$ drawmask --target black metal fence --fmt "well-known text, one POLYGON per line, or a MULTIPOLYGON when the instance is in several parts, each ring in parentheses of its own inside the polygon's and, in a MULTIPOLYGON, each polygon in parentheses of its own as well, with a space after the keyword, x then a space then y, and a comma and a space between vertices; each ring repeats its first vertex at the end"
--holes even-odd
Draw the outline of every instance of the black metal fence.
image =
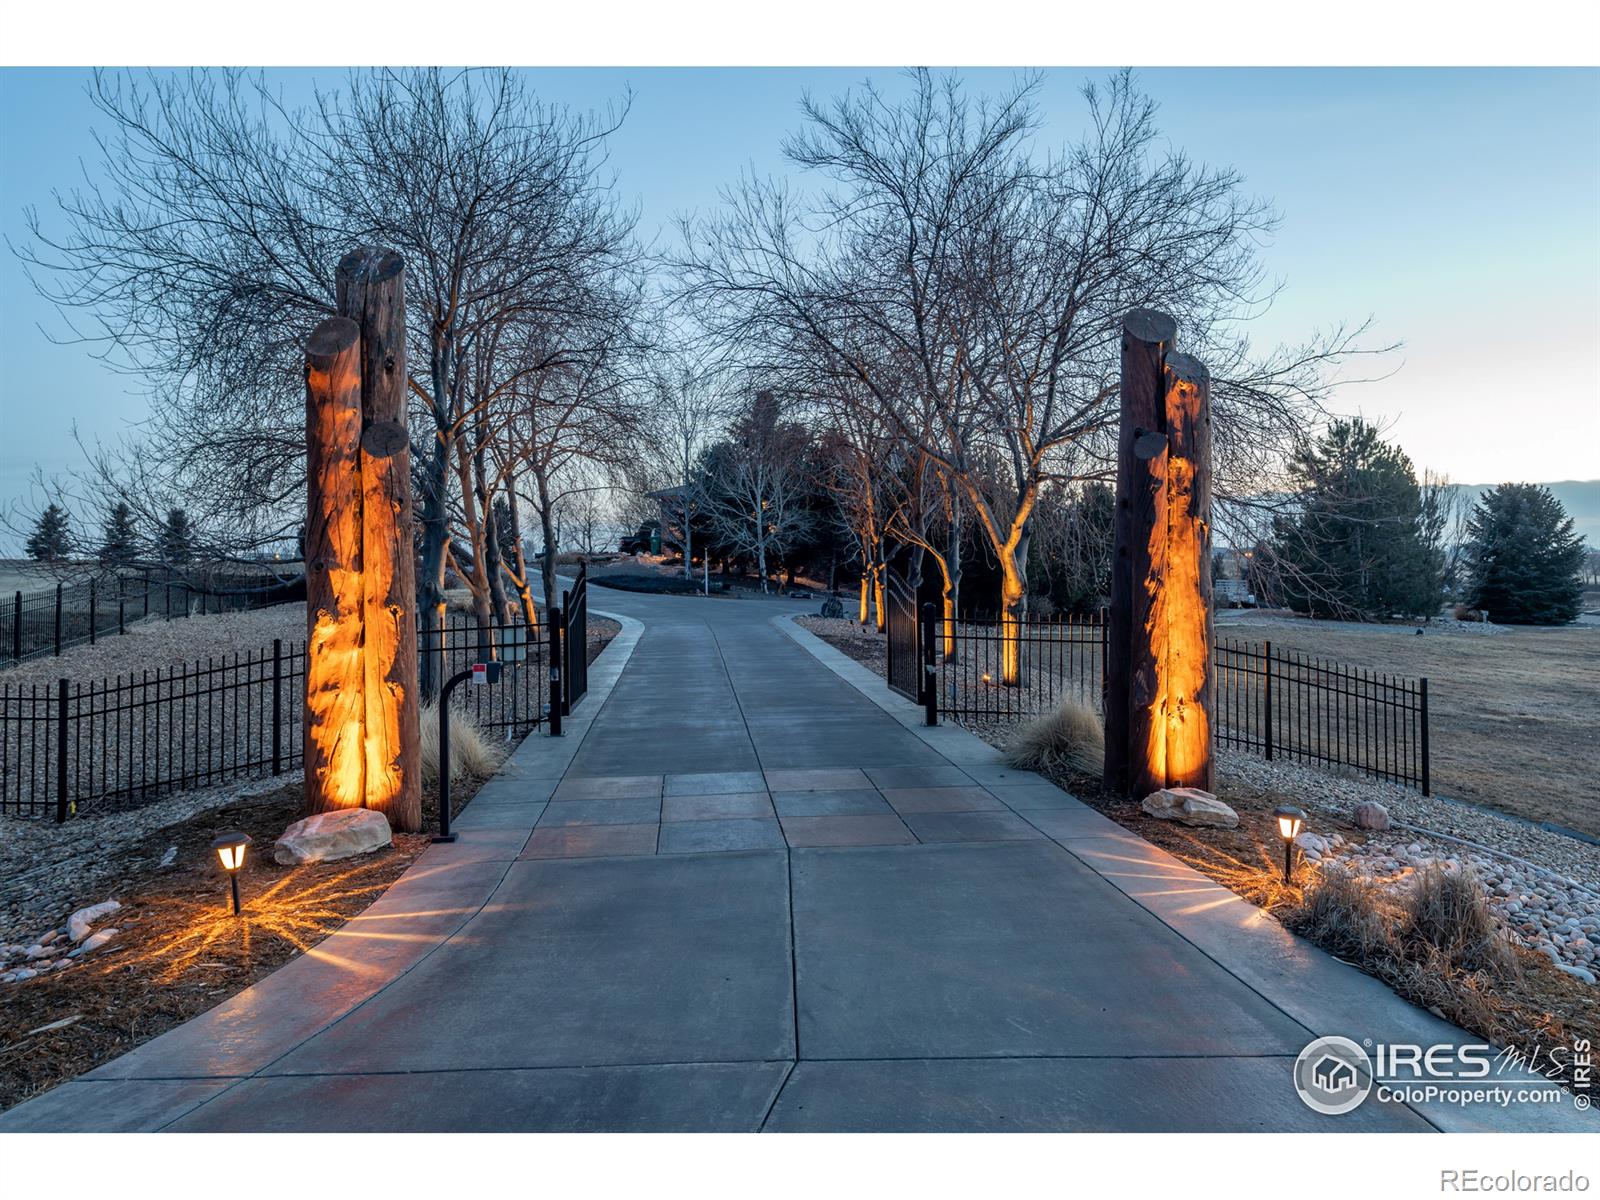
MULTIPOLYGON (((1431 794, 1427 678, 1411 679, 1336 663, 1260 643, 1219 639, 1214 648, 1213 719, 1217 743, 1275 759, 1346 769, 1431 794)), ((998 619, 967 619, 937 628, 938 707, 944 713, 971 721, 1006 723, 1046 713, 1070 699, 1103 709, 1107 627, 1101 615, 1083 618, 1023 619, 1016 634, 1019 683, 1004 684, 1004 629, 998 619)), ((922 699, 895 677, 893 633, 886 681, 909 698, 922 699)))
POLYGON ((130 623, 156 615, 168 619, 257 608, 304 598, 304 581, 282 582, 271 576, 206 569, 183 575, 149 569, 112 571, 40 591, 16 591, 0 605, 0 660, 19 662, 97 641, 101 637, 124 633, 130 623))
POLYGON ((1372 777, 1431 793, 1427 678, 1412 679, 1366 670, 1272 647, 1271 642, 1245 643, 1219 638, 1214 651, 1213 709, 1218 743, 1276 759, 1351 768, 1372 777))
MULTIPOLYGON (((303 763, 302 729, 306 659, 305 644, 275 641, 271 648, 90 682, 19 685, 0 682, 0 813, 28 816, 51 814, 61 821, 85 805, 131 807, 176 790, 280 773, 303 763)), ((431 633, 423 650, 438 649, 449 674, 492 656, 506 665, 498 684, 471 688, 453 702, 484 729, 517 735, 529 732, 546 718, 548 646, 537 630, 517 622, 484 629, 463 615, 454 613, 443 629, 431 633)))

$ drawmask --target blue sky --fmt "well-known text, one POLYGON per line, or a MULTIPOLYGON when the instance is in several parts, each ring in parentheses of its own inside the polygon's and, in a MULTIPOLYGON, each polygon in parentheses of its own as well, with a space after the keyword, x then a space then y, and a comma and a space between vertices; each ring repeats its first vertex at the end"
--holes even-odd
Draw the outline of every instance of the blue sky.
MULTIPOLYGON (((1404 341, 1392 378, 1339 390, 1335 407, 1392 421, 1392 434, 1417 462, 1471 483, 1596 477, 1591 448, 1600 438, 1600 81, 1598 70, 1194 69, 1141 70, 1142 85, 1160 102, 1165 136, 1196 159, 1242 171, 1251 192, 1270 199, 1283 214, 1282 227, 1262 254, 1286 290, 1252 335, 1260 342, 1297 341, 1319 325, 1375 317, 1374 341, 1404 341)), ((613 143, 611 161, 624 196, 640 205, 642 234, 671 240, 673 215, 716 205, 718 188, 744 169, 780 174, 779 139, 797 126, 801 92, 834 93, 869 75, 893 90, 895 70, 829 69, 554 68, 529 70, 536 89, 547 98, 596 109, 634 90, 634 109, 613 143)), ((12 255, 0 256, 0 503, 19 494, 36 463, 52 472, 76 463, 69 427, 108 438, 145 412, 137 379, 111 374, 79 346, 53 346, 40 329, 63 333, 60 318, 32 292, 12 255)), ((23 235, 21 209, 32 203, 49 215, 51 189, 70 187, 96 168, 85 70, 9 69, 0 72, 0 230, 14 242, 23 235)), ((1103 69, 1049 68, 1042 95, 1046 142, 1066 140, 1082 129, 1085 109, 1077 88, 1103 69)), ((269 71, 290 97, 309 95, 312 80, 337 87, 341 71, 320 69, 269 71)), ((969 91, 1001 90, 1013 71, 964 70, 969 91)))

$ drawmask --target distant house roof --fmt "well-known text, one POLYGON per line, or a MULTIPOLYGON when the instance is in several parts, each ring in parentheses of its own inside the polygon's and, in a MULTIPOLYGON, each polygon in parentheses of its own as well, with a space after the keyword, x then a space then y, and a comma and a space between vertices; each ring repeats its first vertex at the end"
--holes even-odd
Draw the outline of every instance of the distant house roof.
POLYGON ((694 492, 693 485, 685 484, 646 493, 647 498, 653 498, 658 500, 679 499, 694 492))

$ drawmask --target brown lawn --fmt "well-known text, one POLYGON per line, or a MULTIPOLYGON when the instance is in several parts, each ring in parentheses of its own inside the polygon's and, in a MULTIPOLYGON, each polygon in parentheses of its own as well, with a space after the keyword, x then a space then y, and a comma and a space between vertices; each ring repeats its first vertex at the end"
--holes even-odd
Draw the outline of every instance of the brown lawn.
POLYGON ((1537 821, 1549 821, 1600 837, 1600 797, 1589 760, 1600 732, 1600 627, 1526 628, 1506 627, 1495 633, 1459 633, 1430 629, 1418 637, 1414 626, 1360 625, 1228 613, 1218 621, 1218 634, 1255 641, 1270 638, 1274 645, 1373 670, 1429 680, 1432 779, 1435 792, 1537 821))

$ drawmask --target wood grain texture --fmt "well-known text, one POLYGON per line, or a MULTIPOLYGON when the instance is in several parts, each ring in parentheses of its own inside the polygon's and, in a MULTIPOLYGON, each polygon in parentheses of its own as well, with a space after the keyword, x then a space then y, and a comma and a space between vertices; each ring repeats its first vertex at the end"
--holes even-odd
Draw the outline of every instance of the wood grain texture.
POLYGON ((308 645, 304 727, 305 794, 307 810, 312 813, 359 804, 364 773, 364 717, 362 647, 362 528, 359 472, 361 424, 360 331, 355 322, 338 317, 323 321, 311 334, 306 351, 307 441, 307 515, 305 543, 308 645))
POLYGON ((384 811, 394 829, 411 832, 421 829, 420 692, 418 674, 415 567, 407 407, 406 338, 403 259, 396 251, 364 246, 345 256, 335 273, 338 311, 360 327, 361 405, 363 439, 375 452, 362 454, 360 468, 363 508, 365 667, 364 694, 367 738, 366 805, 384 811))

